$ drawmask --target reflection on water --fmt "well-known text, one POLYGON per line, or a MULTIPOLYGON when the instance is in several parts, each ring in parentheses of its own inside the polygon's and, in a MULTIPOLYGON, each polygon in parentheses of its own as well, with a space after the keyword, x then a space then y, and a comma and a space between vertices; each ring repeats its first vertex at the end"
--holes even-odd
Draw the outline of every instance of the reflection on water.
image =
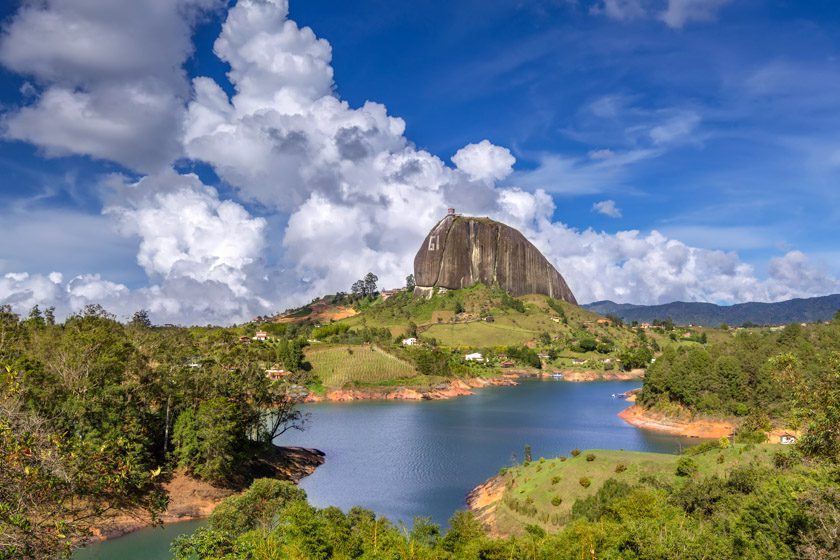
MULTIPOLYGON (((629 404, 611 396, 639 385, 633 382, 568 383, 559 381, 526 381, 515 387, 494 387, 478 390, 474 396, 445 401, 329 403, 307 406, 311 421, 306 431, 287 433, 276 443, 320 448, 327 454, 327 462, 301 483, 312 504, 321 507, 333 505, 346 509, 359 504, 393 520, 409 523, 416 516, 429 516, 443 525, 455 510, 464 508, 464 498, 471 489, 506 466, 521 459, 524 445, 531 445, 534 457, 568 454, 573 448, 600 448, 672 452, 692 441, 634 429, 615 415, 629 404)), ((162 560, 169 557, 169 544, 175 536, 195 530, 202 521, 144 530, 122 538, 94 545, 74 555, 75 560, 162 560)))

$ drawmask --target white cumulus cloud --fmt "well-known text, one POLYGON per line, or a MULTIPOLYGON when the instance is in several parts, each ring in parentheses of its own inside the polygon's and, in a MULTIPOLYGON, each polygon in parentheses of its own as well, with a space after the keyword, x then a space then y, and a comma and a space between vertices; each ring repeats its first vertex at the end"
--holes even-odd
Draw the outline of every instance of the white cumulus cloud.
POLYGON ((452 158, 453 162, 459 170, 463 171, 476 180, 500 180, 510 176, 515 160, 509 149, 493 145, 486 139, 476 144, 470 144, 458 150, 452 158))
POLYGON ((8 112, 2 122, 3 134, 8 138, 26 141, 40 146, 48 156, 78 154, 115 161, 138 171, 159 170, 181 154, 178 136, 188 86, 182 65, 193 49, 190 39, 192 25, 201 12, 223 6, 222 0, 123 0, 104 2, 93 0, 46 0, 41 2, 25 2, 4 28, 0 40, 0 63, 11 70, 34 78, 38 86, 33 103, 8 112))
POLYGON ((598 213, 614 218, 619 218, 623 215, 620 210, 616 205, 615 200, 607 199, 609 200, 600 201, 593 204, 592 210, 598 213))
POLYGON ((259 262, 264 246, 265 219, 253 218, 241 205, 229 200, 220 200, 214 188, 204 186, 196 175, 180 175, 169 171, 159 175, 148 176, 133 184, 120 184, 119 178, 112 178, 121 202, 106 207, 104 212, 116 219, 122 234, 141 238, 137 261, 151 277, 171 278, 186 277, 200 282, 213 281, 225 284, 237 295, 246 295, 247 268, 259 262))

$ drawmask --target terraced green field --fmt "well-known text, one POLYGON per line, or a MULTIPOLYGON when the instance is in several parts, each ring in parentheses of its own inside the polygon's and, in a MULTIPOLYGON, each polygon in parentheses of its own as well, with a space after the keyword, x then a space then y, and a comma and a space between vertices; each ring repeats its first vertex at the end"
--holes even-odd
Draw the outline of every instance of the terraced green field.
POLYGON ((316 345, 307 349, 306 358, 312 365, 313 371, 320 379, 323 385, 328 388, 341 388, 353 383, 363 385, 378 385, 385 384, 389 381, 416 377, 417 373, 412 365, 374 346, 368 345, 316 345))

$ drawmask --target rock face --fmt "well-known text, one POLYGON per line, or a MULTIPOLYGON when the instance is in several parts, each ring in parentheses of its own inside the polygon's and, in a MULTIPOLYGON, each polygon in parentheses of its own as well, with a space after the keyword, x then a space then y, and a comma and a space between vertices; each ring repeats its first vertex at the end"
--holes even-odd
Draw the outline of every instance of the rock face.
POLYGON ((492 286, 498 286, 514 296, 536 293, 577 304, 574 296, 563 278, 532 243, 514 228, 487 218, 467 217, 449 214, 429 232, 414 260, 415 293, 428 295, 434 287, 452 289, 464 288, 479 282, 492 286))

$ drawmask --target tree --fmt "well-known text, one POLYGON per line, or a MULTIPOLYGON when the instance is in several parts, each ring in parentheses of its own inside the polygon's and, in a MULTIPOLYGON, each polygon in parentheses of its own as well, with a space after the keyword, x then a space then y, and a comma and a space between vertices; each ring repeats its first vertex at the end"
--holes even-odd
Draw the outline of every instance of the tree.
POLYGON ((585 337, 579 341, 578 346, 582 352, 589 352, 597 350, 597 339, 590 337, 585 337))
POLYGON ((46 309, 44 313, 44 317, 46 324, 51 326, 55 325, 55 307, 51 306, 46 309))
POLYGON ((296 338, 294 339, 283 339, 279 340, 276 346, 275 355, 277 361, 283 364, 284 368, 290 371, 297 371, 303 369, 305 361, 304 349, 308 344, 305 339, 296 338))
POLYGON ((620 360, 624 369, 628 370, 636 368, 644 368, 650 363, 653 357, 651 351, 646 347, 640 346, 638 347, 625 349, 619 356, 619 360, 620 360))
POLYGON ((129 326, 136 328, 143 328, 147 329, 152 327, 152 323, 149 316, 149 312, 144 309, 140 309, 133 314, 132 318, 129 323, 129 326))
POLYGON ((413 291, 416 286, 414 274, 409 274, 406 278, 406 290, 409 291, 413 291))
POLYGON ((365 290, 364 295, 371 296, 375 295, 377 292, 377 283, 379 278, 371 272, 370 272, 365 275, 363 281, 365 290))
POLYGON ((53 558, 67 556, 75 542, 91 534, 91 529, 100 522, 102 513, 109 510, 120 511, 143 509, 155 517, 166 508, 166 500, 157 479, 161 469, 149 470, 144 464, 134 465, 138 458, 126 445, 134 445, 116 438, 94 441, 79 430, 70 438, 67 432, 55 431, 49 422, 26 408, 23 387, 24 377, 7 368, 0 375, 0 457, 4 458, 0 473, 0 558, 30 559, 53 558))
POLYGON ((214 483, 224 482, 232 475, 239 456, 241 435, 244 431, 236 405, 223 397, 215 397, 201 404, 197 410, 187 409, 178 416, 174 426, 173 437, 178 465, 199 477, 214 483))
POLYGON ((212 513, 209 521, 212 529, 234 533, 245 532, 262 528, 269 528, 281 512, 293 502, 306 500, 306 493, 292 482, 264 478, 255 480, 247 491, 224 500, 212 513))
POLYGON ((37 304, 32 307, 30 311, 27 322, 37 328, 45 326, 46 322, 45 321, 42 312, 37 304))

